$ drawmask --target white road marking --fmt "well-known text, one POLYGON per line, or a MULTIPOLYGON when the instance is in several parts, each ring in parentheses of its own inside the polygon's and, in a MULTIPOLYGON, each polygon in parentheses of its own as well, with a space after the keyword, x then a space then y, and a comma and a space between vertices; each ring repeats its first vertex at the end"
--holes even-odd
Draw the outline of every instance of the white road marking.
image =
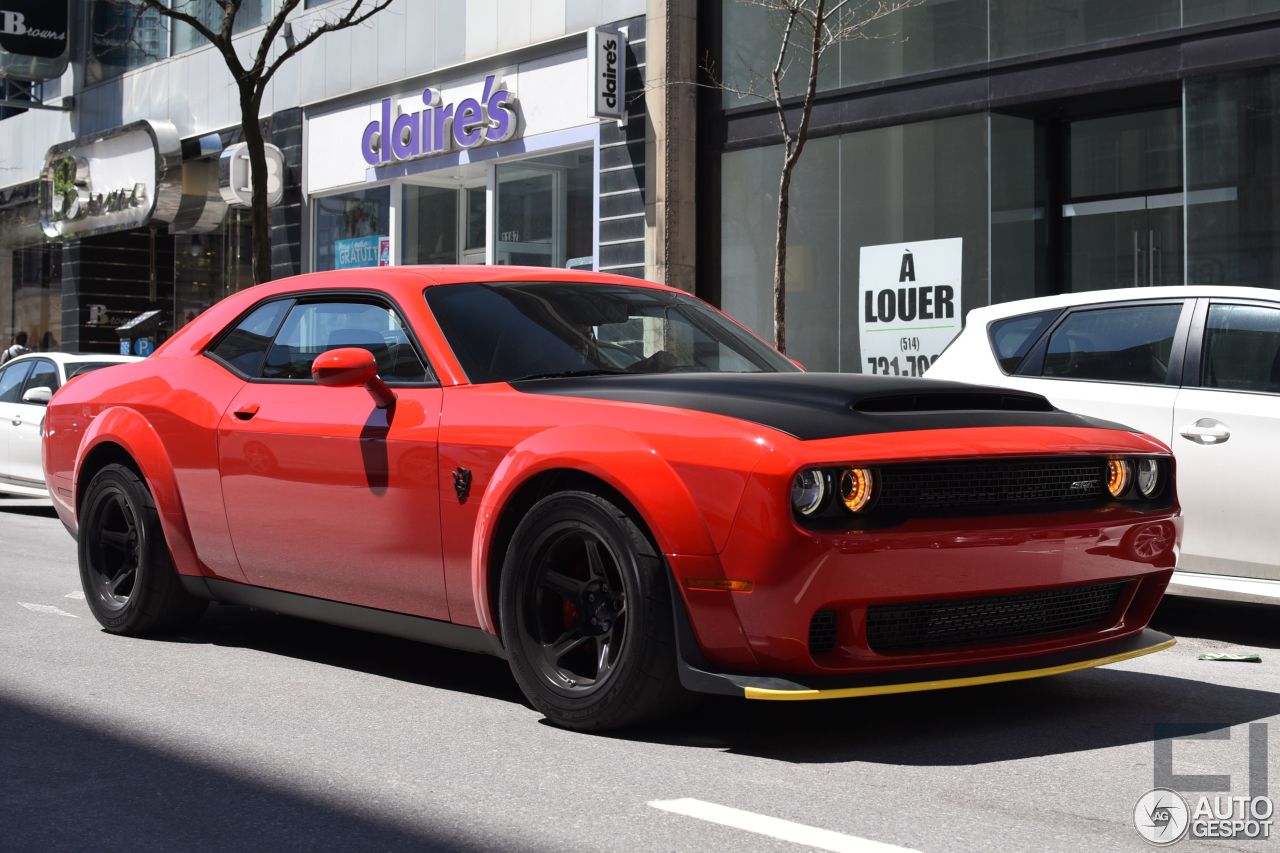
POLYGON ((83 591, 77 590, 68 593, 63 597, 76 600, 84 600, 85 598, 83 591))
POLYGON ((842 853, 917 853, 910 849, 758 814, 692 798, 683 798, 668 801, 655 800, 648 803, 651 807, 817 849, 842 853))
POLYGON ((22 602, 18 602, 19 606, 34 612, 61 616, 73 618, 80 618, 74 614, 69 613, 55 606, 22 602))

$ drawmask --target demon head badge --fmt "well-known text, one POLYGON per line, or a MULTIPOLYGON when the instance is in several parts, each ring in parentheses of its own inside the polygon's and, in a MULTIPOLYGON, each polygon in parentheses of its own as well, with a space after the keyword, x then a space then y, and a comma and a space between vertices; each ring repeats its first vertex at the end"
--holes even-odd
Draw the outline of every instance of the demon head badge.
POLYGON ((469 494, 472 480, 472 472, 466 468, 458 467, 452 473, 455 491, 460 502, 465 502, 469 494))

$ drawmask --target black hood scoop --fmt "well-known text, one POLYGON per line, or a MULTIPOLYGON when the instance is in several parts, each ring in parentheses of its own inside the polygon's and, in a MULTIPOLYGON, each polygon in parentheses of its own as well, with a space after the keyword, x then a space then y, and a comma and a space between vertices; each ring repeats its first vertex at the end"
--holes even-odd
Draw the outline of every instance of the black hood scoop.
POLYGON ((510 384, 521 392, 637 403, 707 412, 756 423, 807 440, 911 430, 1001 426, 1120 427, 1111 423, 1056 410, 1043 396, 1019 391, 935 380, 833 373, 684 373, 664 374, 608 375, 516 381, 510 384))

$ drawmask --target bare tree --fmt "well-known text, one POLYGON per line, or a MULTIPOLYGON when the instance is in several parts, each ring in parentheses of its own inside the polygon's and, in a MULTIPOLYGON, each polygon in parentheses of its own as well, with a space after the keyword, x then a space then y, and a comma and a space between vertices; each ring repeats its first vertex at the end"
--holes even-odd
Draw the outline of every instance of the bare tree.
POLYGON ((786 352, 785 299, 786 270, 790 206, 789 193, 793 175, 809 138, 810 123, 818 87, 821 62, 831 49, 842 43, 878 37, 867 29, 877 22, 910 7, 921 5, 926 0, 738 0, 744 5, 757 7, 781 19, 782 27, 776 56, 765 85, 754 79, 744 86, 733 86, 724 82, 708 64, 706 70, 716 88, 744 97, 758 98, 772 105, 783 140, 783 155, 778 188, 773 286, 773 343, 781 352, 786 352), (804 85, 800 96, 788 96, 786 83, 794 68, 804 76, 804 85))
POLYGON ((302 0, 280 0, 256 43, 247 44, 243 59, 233 43, 237 18, 244 0, 128 0, 140 12, 150 10, 188 26, 217 49, 231 74, 238 92, 244 138, 250 163, 251 190, 253 275, 257 284, 271 279, 270 221, 267 194, 267 161, 259 114, 267 85, 282 65, 326 34, 362 24, 390 5, 393 0, 351 0, 344 11, 327 14, 314 19, 303 33, 285 39, 285 47, 272 58, 272 45, 288 25, 287 18, 302 4, 302 0), (200 14, 206 10, 215 14, 200 14))

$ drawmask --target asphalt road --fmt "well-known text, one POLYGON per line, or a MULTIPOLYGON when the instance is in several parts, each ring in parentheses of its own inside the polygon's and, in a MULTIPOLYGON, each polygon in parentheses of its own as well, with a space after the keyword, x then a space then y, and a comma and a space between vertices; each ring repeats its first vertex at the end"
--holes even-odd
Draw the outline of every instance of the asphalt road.
MULTIPOLYGON (((1179 741, 1172 752, 1178 773, 1232 774, 1232 794, 1247 794, 1247 723, 1267 722, 1272 796, 1280 789, 1280 610, 1258 605, 1170 599, 1156 625, 1182 637, 1176 649, 1111 667, 1017 684, 839 702, 778 704, 715 700, 663 727, 606 737, 554 729, 524 704, 503 662, 237 608, 217 607, 190 633, 157 641, 122 638, 102 633, 80 597, 73 543, 49 510, 7 502, 0 514, 0 850, 453 850, 612 851, 803 850, 807 846, 650 805, 687 798, 791 823, 780 831, 830 849, 862 850, 857 839, 921 850, 1149 850, 1132 825, 1134 804, 1153 784, 1153 733, 1164 724, 1182 724, 1194 731, 1230 731, 1231 740, 1179 741), (1262 653, 1262 664, 1200 662, 1200 652, 1242 647, 1262 653)), ((1200 842, 1198 849, 1275 850, 1275 842, 1200 842)))

